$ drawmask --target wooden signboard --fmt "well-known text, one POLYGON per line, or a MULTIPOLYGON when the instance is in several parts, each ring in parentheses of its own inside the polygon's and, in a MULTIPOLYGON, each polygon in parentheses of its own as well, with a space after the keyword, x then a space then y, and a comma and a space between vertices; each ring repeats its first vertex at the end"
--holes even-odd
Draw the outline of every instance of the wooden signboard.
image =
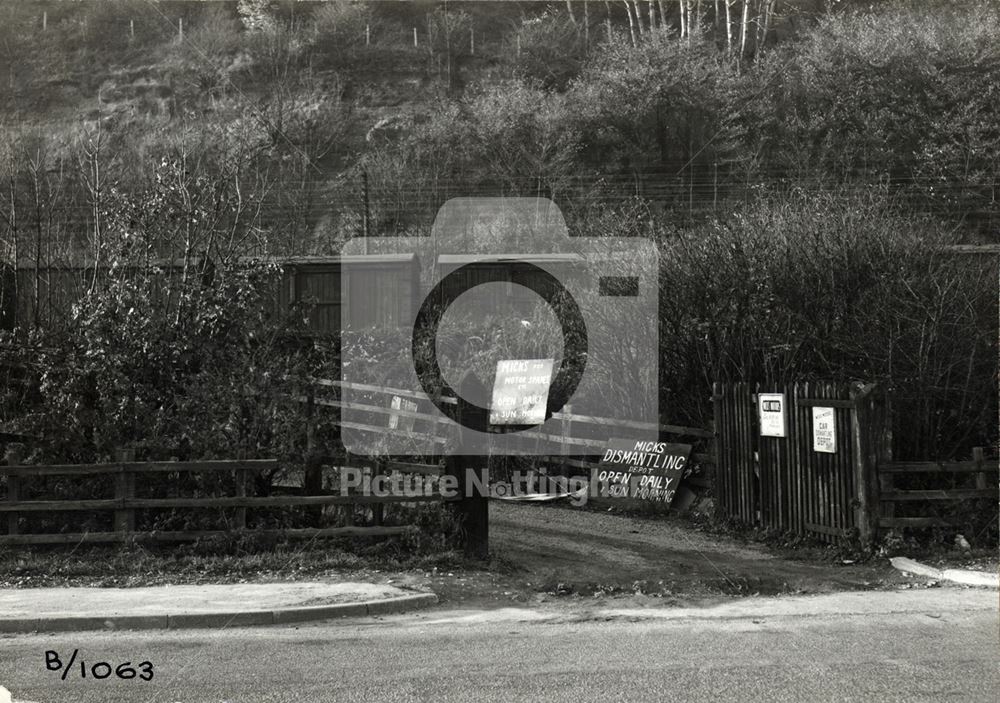
POLYGON ((680 484, 692 447, 688 445, 629 439, 614 438, 609 441, 594 477, 601 496, 634 499, 670 504, 680 484))
POLYGON ((540 360, 504 360, 498 362, 492 394, 489 422, 496 425, 535 425, 544 423, 554 359, 540 360))

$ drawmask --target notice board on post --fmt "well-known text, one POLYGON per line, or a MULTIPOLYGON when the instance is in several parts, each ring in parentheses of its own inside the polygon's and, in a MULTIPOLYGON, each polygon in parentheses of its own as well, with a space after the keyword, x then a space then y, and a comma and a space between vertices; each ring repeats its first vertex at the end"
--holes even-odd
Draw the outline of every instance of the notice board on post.
POLYGON ((489 422, 496 425, 536 425, 545 422, 554 359, 549 359, 527 360, 498 360, 492 393, 489 422))
POLYGON ((600 496, 645 500, 669 505, 672 501, 682 478, 691 450, 691 445, 618 438, 613 438, 608 442, 595 476, 600 496))

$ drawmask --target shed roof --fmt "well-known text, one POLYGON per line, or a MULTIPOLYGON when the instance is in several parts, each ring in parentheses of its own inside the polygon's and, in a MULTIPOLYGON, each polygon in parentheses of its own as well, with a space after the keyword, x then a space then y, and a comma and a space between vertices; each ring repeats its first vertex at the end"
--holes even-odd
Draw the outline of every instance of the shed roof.
POLYGON ((515 254, 445 254, 438 257, 438 264, 450 264, 461 265, 475 263, 515 263, 519 262, 534 263, 581 263, 585 260, 581 255, 574 253, 544 254, 537 254, 533 253, 515 254))

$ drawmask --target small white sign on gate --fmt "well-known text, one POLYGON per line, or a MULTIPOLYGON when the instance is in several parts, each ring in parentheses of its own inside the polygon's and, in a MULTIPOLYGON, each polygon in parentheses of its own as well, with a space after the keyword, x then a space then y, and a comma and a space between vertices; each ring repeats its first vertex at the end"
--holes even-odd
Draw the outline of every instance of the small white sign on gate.
POLYGON ((760 427, 760 436, 786 437, 785 408, 785 393, 758 393, 758 403, 760 427))
POLYGON ((813 448, 814 452, 836 453, 836 434, 835 411, 833 407, 812 407, 813 427, 813 448))

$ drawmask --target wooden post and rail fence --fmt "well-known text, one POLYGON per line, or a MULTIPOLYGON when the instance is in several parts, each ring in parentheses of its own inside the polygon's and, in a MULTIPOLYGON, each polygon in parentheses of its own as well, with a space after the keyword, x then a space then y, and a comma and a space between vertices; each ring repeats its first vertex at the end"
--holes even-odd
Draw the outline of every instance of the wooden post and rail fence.
MULTIPOLYGON (((287 537, 387 536, 404 533, 410 526, 385 524, 384 506, 446 500, 433 482, 454 468, 443 461, 455 427, 421 395, 402 389, 311 378, 307 394, 286 396, 305 407, 307 452, 299 464, 303 478, 301 495, 250 495, 249 478, 259 471, 274 472, 280 467, 274 459, 239 459, 220 461, 119 461, 101 464, 0 466, 7 487, 0 509, 7 532, 0 535, 0 544, 111 542, 139 539, 168 542, 245 532, 255 509, 312 508, 313 521, 325 506, 345 506, 343 526, 252 529, 252 533, 287 537), (378 435, 397 431, 414 439, 414 456, 401 461, 363 459, 319 446, 317 429, 324 425, 378 435), (369 478, 386 473, 428 483, 429 491, 396 495, 324 491, 323 472, 347 467, 363 470, 369 478), (230 495, 208 497, 138 496, 136 490, 153 484, 141 479, 160 474, 202 474, 211 472, 228 474, 230 495), (231 511, 218 530, 137 530, 137 511, 206 509, 231 511), (80 500, 31 499, 31 481, 48 477, 113 480, 114 496, 80 500), (44 533, 24 529, 26 517, 69 512, 90 513, 109 510, 111 530, 44 533), (416 410, 391 406, 392 395, 425 404, 416 410), (355 506, 364 506, 363 524, 355 524, 355 506), (340 399, 344 388, 352 389, 351 403, 340 399), (348 421, 340 416, 344 409, 353 410, 348 421)), ((622 421, 573 413, 570 405, 553 415, 555 432, 535 430, 521 433, 555 450, 538 461, 566 472, 589 475, 609 438, 656 430, 661 437, 676 436, 695 446, 686 484, 712 490, 717 516, 744 524, 811 536, 829 543, 857 538, 869 545, 883 530, 948 525, 947 520, 934 515, 911 515, 906 508, 980 498, 996 499, 998 462, 977 449, 968 461, 936 462, 893 461, 890 448, 888 399, 873 385, 808 382, 767 389, 785 393, 787 433, 785 437, 761 437, 755 400, 762 386, 745 383, 714 384, 714 423, 707 428, 622 421), (831 408, 836 439, 834 452, 816 452, 813 447, 812 408, 831 408), (914 489, 900 486, 898 482, 910 477, 968 477, 972 485, 914 489)), ((444 398, 444 404, 457 404, 456 398, 444 398)))

